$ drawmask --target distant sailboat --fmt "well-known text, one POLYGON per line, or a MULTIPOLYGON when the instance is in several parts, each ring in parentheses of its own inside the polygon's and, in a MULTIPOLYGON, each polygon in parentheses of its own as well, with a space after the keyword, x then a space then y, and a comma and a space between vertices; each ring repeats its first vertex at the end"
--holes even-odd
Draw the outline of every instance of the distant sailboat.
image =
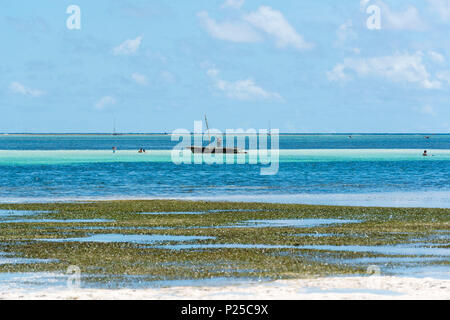
MULTIPOLYGON (((231 148, 222 147, 221 144, 221 140, 217 138, 216 139, 216 146, 205 146, 207 147, 201 146, 191 146, 186 148, 195 154, 199 153, 203 154, 204 153, 210 153, 214 154, 218 153, 235 154, 240 154, 244 153, 245 154, 246 152, 239 149, 235 147, 231 148)), ((208 136, 208 141, 211 142, 211 137, 209 131, 209 126, 207 118, 205 113, 204 117, 207 130, 206 132, 208 136)))
POLYGON ((115 136, 115 135, 119 135, 116 131, 116 122, 114 117, 113 122, 113 131, 112 135, 115 136))

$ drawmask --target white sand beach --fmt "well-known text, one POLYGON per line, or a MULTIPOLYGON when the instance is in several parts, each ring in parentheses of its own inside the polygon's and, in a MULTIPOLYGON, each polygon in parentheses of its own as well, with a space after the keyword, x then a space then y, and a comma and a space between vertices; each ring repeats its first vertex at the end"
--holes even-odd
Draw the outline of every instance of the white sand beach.
POLYGON ((25 300, 30 299, 45 300, 49 299, 88 300, 117 300, 129 299, 138 300, 142 299, 149 300, 182 300, 186 299, 193 300, 241 300, 264 299, 279 300, 283 299, 292 300, 308 300, 325 299, 342 300, 346 299, 365 300, 370 299, 409 300, 413 299, 426 300, 430 299, 450 300, 450 279, 416 278, 385 276, 373 276, 371 277, 344 277, 272 281, 247 284, 224 286, 211 286, 177 287, 142 289, 123 289, 115 290, 93 289, 57 289, 35 290, 21 290, 17 289, 0 291, 0 299, 18 299, 25 300))

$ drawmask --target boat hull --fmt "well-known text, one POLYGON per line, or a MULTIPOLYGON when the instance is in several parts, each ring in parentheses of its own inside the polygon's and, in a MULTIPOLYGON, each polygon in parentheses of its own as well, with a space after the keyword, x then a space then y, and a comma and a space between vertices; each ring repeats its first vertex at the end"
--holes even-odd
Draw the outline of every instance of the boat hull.
POLYGON ((207 153, 214 154, 243 154, 247 153, 236 148, 215 147, 198 147, 192 146, 186 148, 195 154, 209 154, 207 153))

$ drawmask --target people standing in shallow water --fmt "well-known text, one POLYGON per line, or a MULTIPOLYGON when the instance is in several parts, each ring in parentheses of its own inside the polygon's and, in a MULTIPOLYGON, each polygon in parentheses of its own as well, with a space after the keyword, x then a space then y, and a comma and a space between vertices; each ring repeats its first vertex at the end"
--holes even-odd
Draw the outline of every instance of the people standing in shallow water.
POLYGON ((112 152, 115 153, 116 153, 117 148, 115 147, 116 146, 112 147, 112 152))
POLYGON ((423 155, 424 156, 428 156, 427 150, 424 150, 423 155))

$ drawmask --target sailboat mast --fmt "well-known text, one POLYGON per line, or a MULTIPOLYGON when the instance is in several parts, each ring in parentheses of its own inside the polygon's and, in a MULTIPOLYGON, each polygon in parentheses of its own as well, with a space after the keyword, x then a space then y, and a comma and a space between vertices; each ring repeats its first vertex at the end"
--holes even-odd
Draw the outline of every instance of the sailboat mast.
POLYGON ((209 128, 208 121, 206 115, 206 114, 204 115, 205 119, 205 123, 207 128, 208 140, 211 141, 211 138, 209 134, 209 128))

